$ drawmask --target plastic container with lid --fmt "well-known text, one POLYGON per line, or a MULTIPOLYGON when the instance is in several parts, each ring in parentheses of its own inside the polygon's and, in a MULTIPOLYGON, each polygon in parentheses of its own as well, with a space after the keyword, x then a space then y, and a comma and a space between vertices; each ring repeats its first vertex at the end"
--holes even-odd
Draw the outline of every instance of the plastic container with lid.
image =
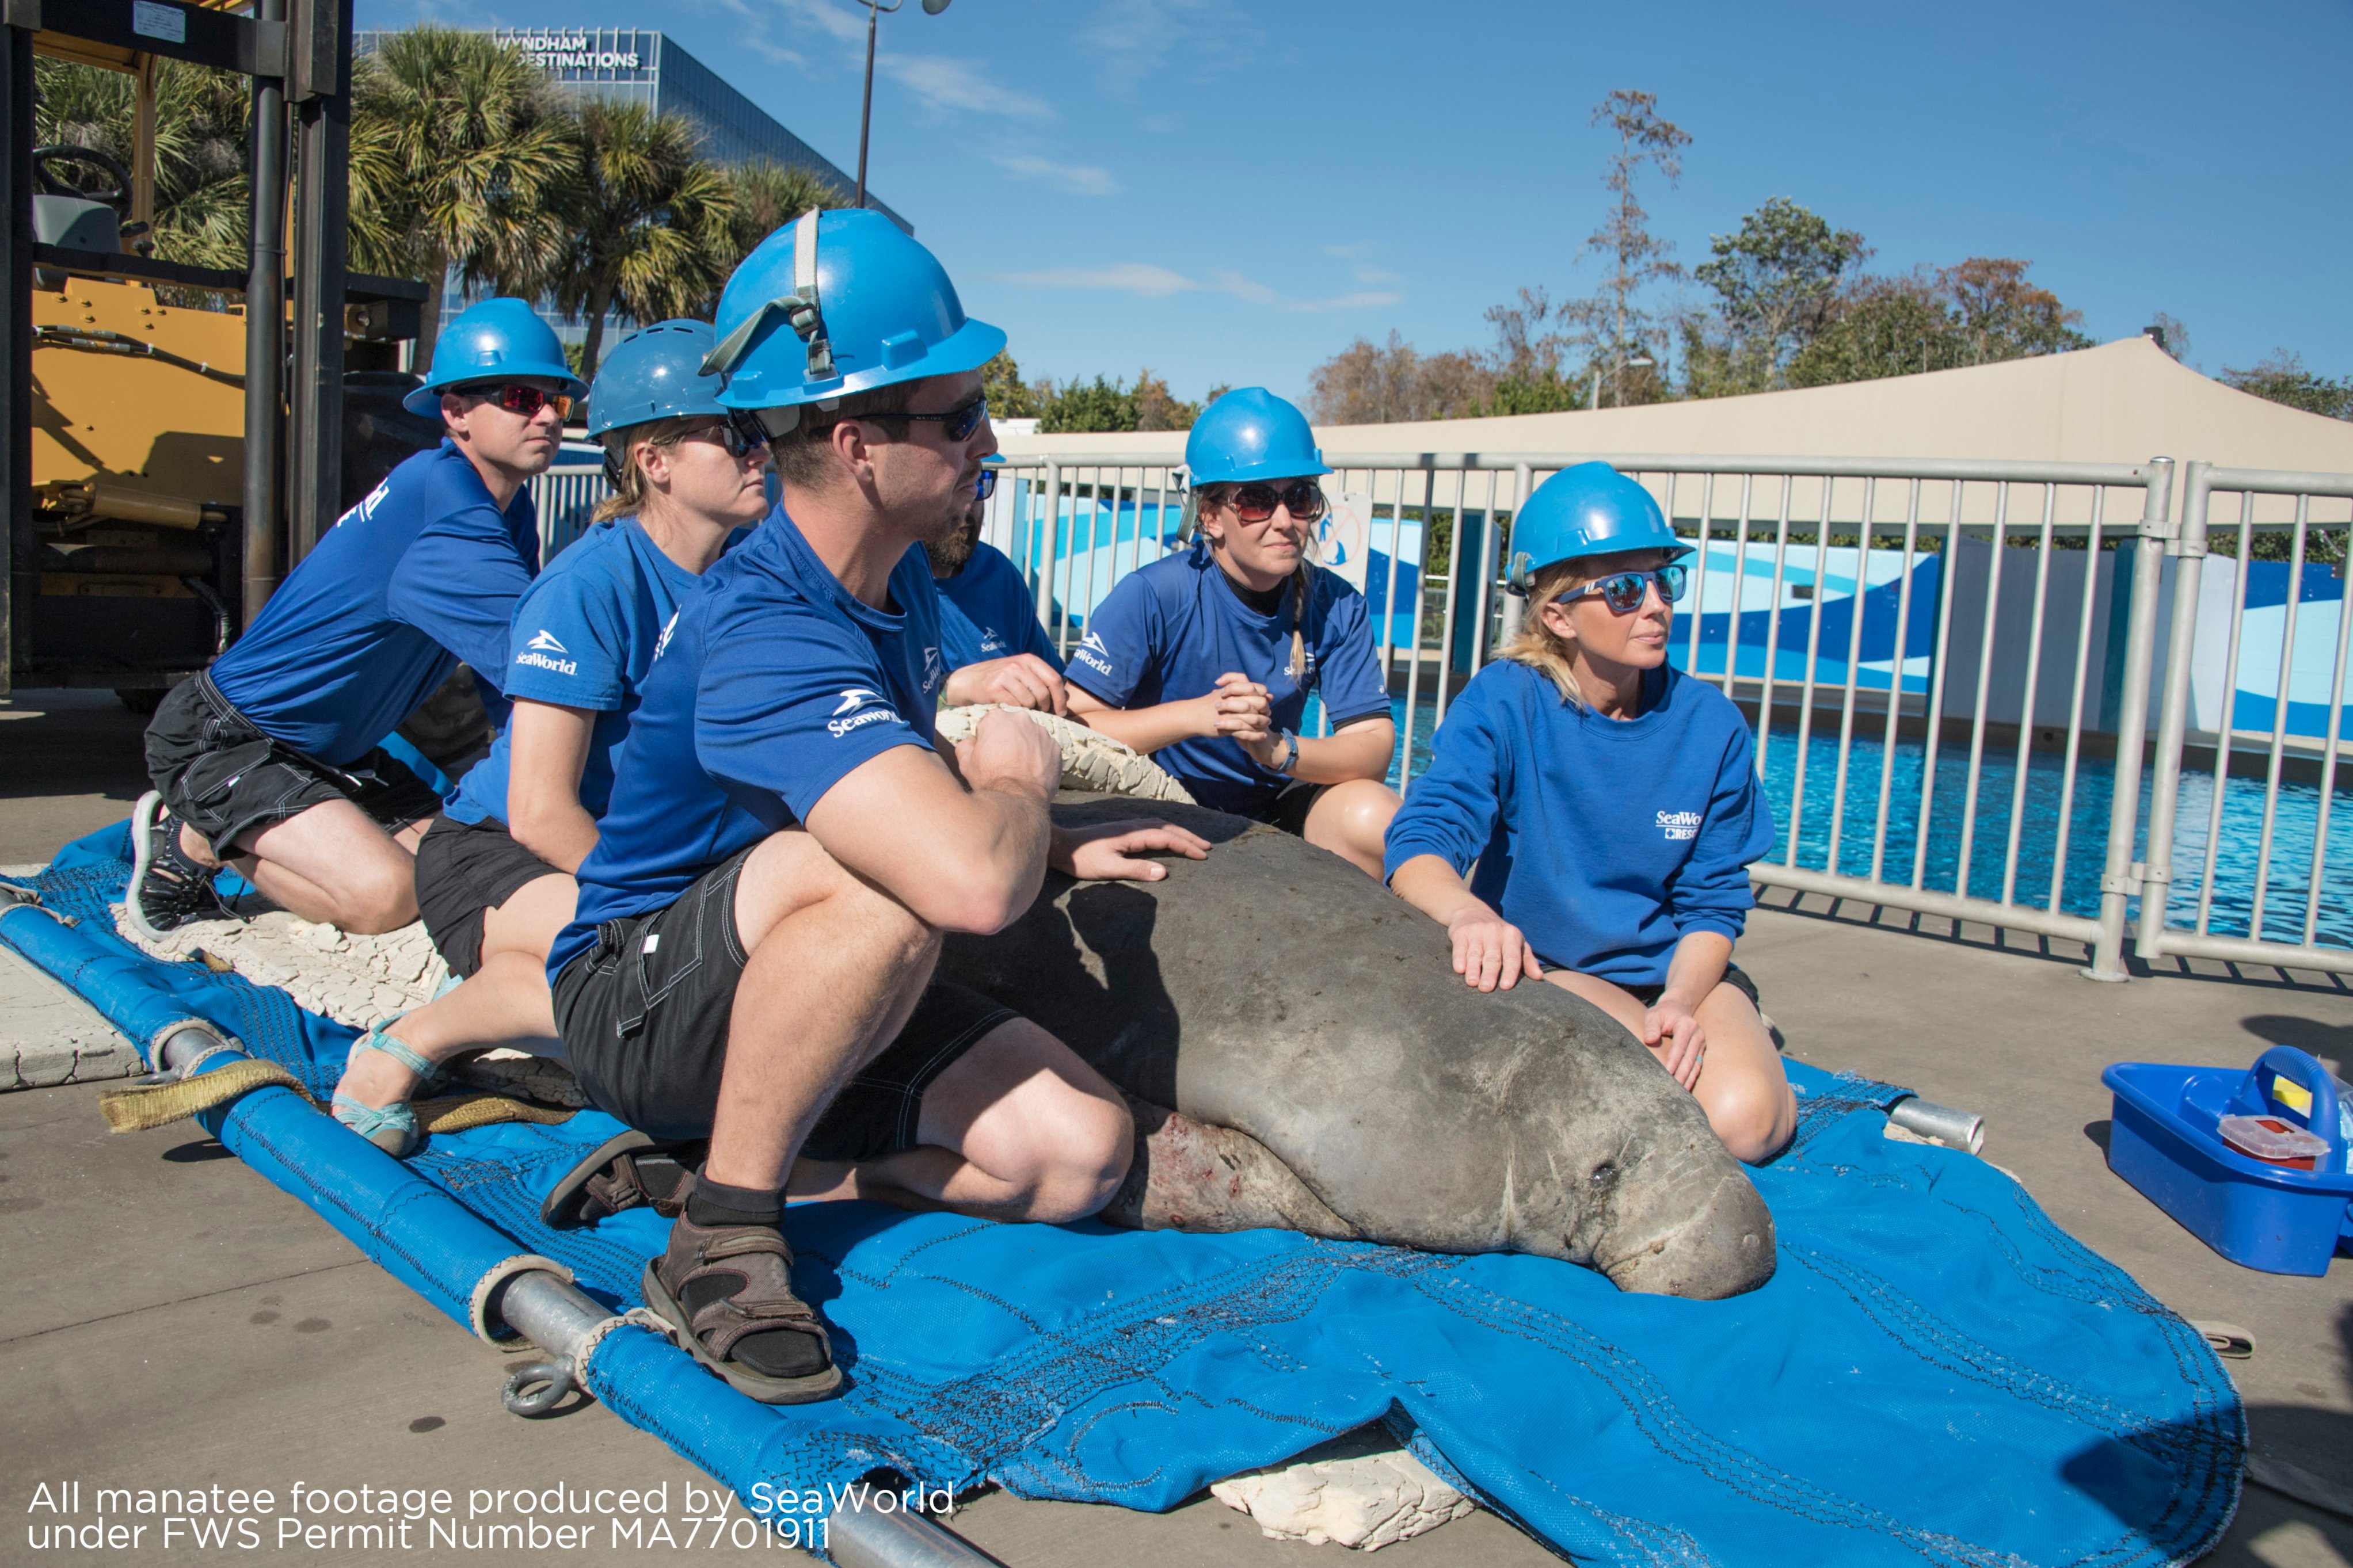
POLYGON ((2264 1163, 2310 1171, 2329 1152, 2328 1141, 2275 1116, 2229 1115, 2220 1118, 2217 1131, 2231 1148, 2264 1163))
POLYGON ((2102 1075, 2115 1097, 2107 1160, 2111 1168, 2226 1258, 2266 1272, 2323 1276, 2341 1244, 2353 1242, 2353 1173, 2347 1169, 2353 1139, 2338 1081, 2324 1064, 2306 1052, 2284 1046, 2269 1048, 2249 1069, 2118 1062, 2102 1075), (2310 1167, 2281 1163, 2235 1146, 2224 1131, 2225 1121, 2266 1150, 2284 1149, 2310 1167))

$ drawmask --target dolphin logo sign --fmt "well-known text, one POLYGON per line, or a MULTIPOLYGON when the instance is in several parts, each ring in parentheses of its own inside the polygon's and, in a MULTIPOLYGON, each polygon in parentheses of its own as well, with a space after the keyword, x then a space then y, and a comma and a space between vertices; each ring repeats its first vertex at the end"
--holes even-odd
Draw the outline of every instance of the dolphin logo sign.
POLYGON ((841 693, 842 700, 831 715, 836 717, 852 710, 870 699, 880 700, 880 693, 870 689, 846 689, 841 693))
POLYGON ((566 654, 569 650, 550 632, 543 628, 532 637, 526 646, 529 650, 556 654, 566 654))

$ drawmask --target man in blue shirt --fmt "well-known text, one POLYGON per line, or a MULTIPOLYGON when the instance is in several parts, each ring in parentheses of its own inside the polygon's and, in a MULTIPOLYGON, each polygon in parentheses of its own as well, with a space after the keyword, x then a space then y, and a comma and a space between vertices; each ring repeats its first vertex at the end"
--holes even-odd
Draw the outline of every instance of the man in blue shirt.
POLYGON ((577 912, 549 954, 555 1017, 575 1077, 598 1106, 655 1138, 710 1140, 663 1254, 647 1266, 643 1294, 692 1354, 743 1393, 773 1404, 827 1398, 840 1384, 825 1322, 795 1291, 780 1219, 788 1180, 797 1197, 863 1197, 1000 1218, 1070 1221, 1099 1209, 1124 1176, 1134 1131, 1119 1094, 1057 1039, 983 996, 930 980, 942 932, 997 931, 1030 906, 1050 861, 1074 876, 1163 877, 1141 852, 1207 853, 1198 837, 1156 824, 1065 838, 1046 810, 1060 776, 1060 748, 1026 718, 992 712, 950 758, 936 748, 932 715, 945 679, 937 595, 919 545, 958 531, 993 442, 979 369, 1005 342, 999 331, 968 320, 937 260, 878 212, 810 212, 747 257, 722 296, 712 366, 729 375, 722 400, 758 424, 783 480, 783 503, 689 596, 647 677, 596 847, 579 868, 577 912))
MULTIPOLYGON (((212 875, 227 861, 281 908, 360 933, 388 931, 417 919, 413 852, 438 797, 377 744, 462 661, 486 673, 504 667, 512 608, 538 567, 537 520, 525 481, 554 463, 571 399, 586 390, 570 373, 554 333, 520 300, 491 300, 464 311, 439 335, 433 375, 405 401, 414 413, 440 415, 447 434, 439 448, 408 458, 317 543, 229 651, 166 697, 146 732, 147 763, 154 787, 135 810, 129 919, 151 938, 190 919, 223 912, 212 890, 212 875)), ((484 698, 495 716, 505 709, 493 691, 484 698)))
POLYGON ((747 438, 718 398, 720 377, 699 371, 715 341, 707 322, 673 320, 631 332, 607 356, 593 390, 589 433, 603 443, 613 492, 598 504, 593 526, 530 584, 517 603, 509 658, 501 679, 512 708, 508 725, 417 846, 415 884, 422 921, 459 985, 425 1005, 378 1024, 356 1043, 332 1103, 336 1116, 398 1157, 413 1151, 418 1132, 408 1101, 456 1054, 494 1043, 553 1049, 554 1032, 545 967, 551 943, 573 916, 575 890, 571 875, 596 842, 613 784, 612 763, 661 640, 702 573, 765 511, 766 445, 747 438))
POLYGON ((952 673, 942 700, 948 706, 994 702, 1065 714, 1069 709, 1060 658, 1035 613, 1034 601, 1018 568, 1002 552, 980 539, 998 473, 994 466, 984 468, 973 503, 957 534, 923 547, 940 598, 944 656, 952 673))

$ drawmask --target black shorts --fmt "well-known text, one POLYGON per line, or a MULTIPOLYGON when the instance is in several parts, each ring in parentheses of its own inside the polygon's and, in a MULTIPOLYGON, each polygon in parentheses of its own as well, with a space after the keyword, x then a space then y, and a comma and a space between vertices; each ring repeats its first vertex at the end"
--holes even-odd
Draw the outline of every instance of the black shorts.
MULTIPOLYGON (((1721 984, 1729 984, 1745 994, 1762 1015, 1761 999, 1757 984, 1751 976, 1736 963, 1727 963, 1721 984)), ((1646 1007, 1653 1005, 1663 991, 1663 983, 1641 985, 1624 985, 1620 987, 1646 1007)))
MULTIPOLYGON (((596 945, 569 962, 553 982, 554 1012, 573 1072, 592 1101, 616 1118, 659 1139, 680 1142, 708 1137, 715 1116, 733 997, 746 963, 733 921, 733 894, 748 848, 707 872, 665 909, 603 923, 596 945)), ((801 1151, 803 1157, 826 1161, 870 1160, 916 1147, 922 1095, 944 1069, 991 1031, 1019 1015, 963 987, 936 980, 927 987, 902 1031, 825 1109, 801 1151)))
POLYGON ((1259 819, 1295 837, 1303 837, 1308 816, 1316 802, 1331 788, 1331 784, 1294 781, 1284 788, 1268 805, 1259 819))
POLYGON ((465 979, 479 971, 486 912, 501 907, 519 889, 542 877, 565 875, 560 868, 548 865, 511 836, 505 826, 493 817, 473 825, 438 816, 417 848, 416 893, 420 915, 430 937, 453 974, 465 979))
POLYGON ((433 789, 380 747, 342 768, 319 762, 259 730, 225 699, 207 674, 199 674, 178 685, 163 700, 144 734, 149 779, 171 812, 197 831, 222 859, 236 854, 237 838, 332 800, 349 800, 389 833, 438 812, 442 802, 433 789))

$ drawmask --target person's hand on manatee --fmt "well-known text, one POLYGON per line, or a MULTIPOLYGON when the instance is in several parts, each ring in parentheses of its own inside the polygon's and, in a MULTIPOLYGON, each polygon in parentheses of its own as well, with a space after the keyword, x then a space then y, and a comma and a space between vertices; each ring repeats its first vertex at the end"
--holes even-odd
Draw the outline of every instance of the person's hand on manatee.
POLYGON ((1074 829, 1054 828, 1048 864, 1054 869, 1081 880, 1160 880, 1167 875, 1166 866, 1142 856, 1175 853, 1196 860, 1207 858, 1210 842, 1187 829, 1158 820, 1126 820, 1074 829))

